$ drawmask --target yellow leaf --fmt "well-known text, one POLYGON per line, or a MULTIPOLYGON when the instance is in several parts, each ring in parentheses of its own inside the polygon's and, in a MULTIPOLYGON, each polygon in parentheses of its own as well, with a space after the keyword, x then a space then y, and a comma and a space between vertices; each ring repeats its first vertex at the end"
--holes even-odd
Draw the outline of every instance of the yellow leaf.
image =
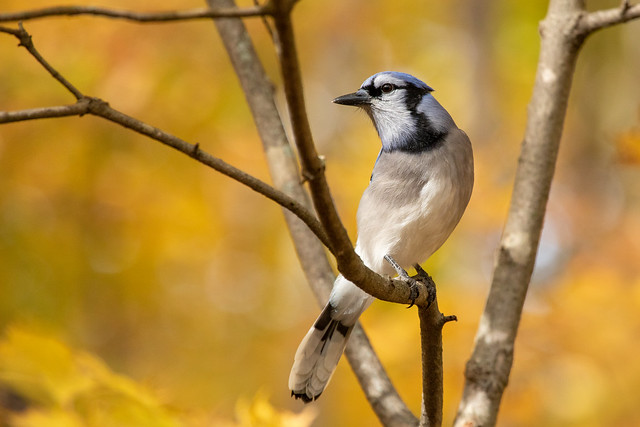
POLYGON ((12 417, 11 422, 11 426, 16 427, 82 427, 86 425, 81 419, 71 412, 56 409, 54 410, 31 410, 19 415, 12 417))
POLYGON ((252 403, 242 399, 237 402, 236 409, 236 415, 239 427, 309 427, 318 414, 314 407, 307 407, 297 414, 290 411, 283 410, 279 410, 273 407, 264 393, 260 392, 254 397, 252 403))
POLYGON ((65 426, 127 427, 171 427, 181 425, 147 390, 128 378, 114 373, 98 358, 88 353, 71 349, 52 337, 14 326, 8 328, 0 345, 0 388, 9 390, 26 401, 27 411, 13 417, 17 426, 65 426))

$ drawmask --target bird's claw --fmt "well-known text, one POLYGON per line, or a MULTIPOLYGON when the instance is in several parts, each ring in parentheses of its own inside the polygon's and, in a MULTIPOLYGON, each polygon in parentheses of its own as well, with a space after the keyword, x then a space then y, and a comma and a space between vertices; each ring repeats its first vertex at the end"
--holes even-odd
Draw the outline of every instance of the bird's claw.
POLYGON ((428 294, 427 299, 427 308, 435 301, 436 297, 436 287, 434 282, 430 275, 418 264, 414 264, 414 268, 416 269, 416 274, 414 277, 423 283, 427 289, 428 294))
POLYGON ((419 287, 415 279, 414 279, 410 277, 406 279, 405 280, 409 286, 411 303, 407 308, 411 308, 415 304, 415 300, 419 297, 419 287))
POLYGON ((419 296, 419 292, 420 288, 417 282, 423 283, 427 290, 427 307, 428 309, 436 298, 436 287, 434 282, 430 275, 418 264, 413 264, 416 271, 416 276, 409 276, 407 272, 389 255, 385 255, 384 258, 396 271, 399 279, 405 282, 409 287, 411 304, 406 308, 411 308, 419 296))
POLYGON ((419 287, 416 280, 409 275, 390 255, 385 255, 384 257, 387 262, 396 270, 399 279, 405 282, 409 287, 410 292, 409 299, 411 300, 411 304, 406 308, 410 308, 415 305, 415 301, 419 296, 419 287))

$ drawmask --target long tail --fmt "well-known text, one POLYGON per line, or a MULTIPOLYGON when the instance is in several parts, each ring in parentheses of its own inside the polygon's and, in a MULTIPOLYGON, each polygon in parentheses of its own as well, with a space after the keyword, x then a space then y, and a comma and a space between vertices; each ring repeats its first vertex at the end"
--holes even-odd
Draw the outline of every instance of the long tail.
POLYGON ((316 321, 303 339, 295 355, 294 362, 289 379, 289 387, 293 397, 302 399, 306 404, 318 398, 324 390, 335 370, 354 325, 348 326, 331 317, 333 308, 329 302, 324 308, 316 321))
POLYGON ((334 285, 329 301, 298 347, 289 379, 289 387, 294 397, 302 399, 306 404, 318 398, 322 393, 334 372, 354 326, 357 320, 362 313, 374 299, 342 276, 338 276, 334 285))

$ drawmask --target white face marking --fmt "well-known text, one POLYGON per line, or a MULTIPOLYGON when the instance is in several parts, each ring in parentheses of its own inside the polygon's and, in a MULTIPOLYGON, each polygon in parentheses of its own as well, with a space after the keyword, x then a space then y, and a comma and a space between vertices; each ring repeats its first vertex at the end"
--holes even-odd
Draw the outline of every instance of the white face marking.
POLYGON ((366 109, 370 115, 379 134, 382 141, 383 145, 388 146, 397 141, 404 141, 413 135, 416 130, 416 123, 415 118, 407 108, 406 101, 406 90, 402 86, 407 86, 407 82, 390 75, 383 74, 374 76, 373 80, 369 79, 362 86, 373 84, 374 87, 379 88, 388 83, 393 85, 396 89, 388 93, 383 93, 378 97, 374 97, 371 103, 366 109))

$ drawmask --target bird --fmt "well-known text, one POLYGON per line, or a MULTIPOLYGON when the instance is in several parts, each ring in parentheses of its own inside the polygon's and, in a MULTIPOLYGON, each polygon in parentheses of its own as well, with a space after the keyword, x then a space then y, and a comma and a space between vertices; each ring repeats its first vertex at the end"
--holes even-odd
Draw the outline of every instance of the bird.
MULTIPOLYGON (((358 235, 355 250, 366 266, 379 274, 394 277, 397 271, 390 263, 394 262, 404 269, 426 261, 448 238, 460 220, 470 200, 474 179, 474 166, 471 142, 465 132, 458 128, 451 116, 432 95, 433 89, 421 80, 407 73, 386 71, 374 74, 365 80, 356 92, 337 97, 332 102, 342 105, 357 107, 365 111, 372 121, 381 141, 381 149, 375 162, 368 187, 364 190, 357 212, 357 225, 358 235)), ((335 281, 328 301, 297 349, 288 384, 292 396, 306 403, 316 400, 323 392, 334 372, 351 333, 359 317, 375 299, 340 274, 335 281)))

